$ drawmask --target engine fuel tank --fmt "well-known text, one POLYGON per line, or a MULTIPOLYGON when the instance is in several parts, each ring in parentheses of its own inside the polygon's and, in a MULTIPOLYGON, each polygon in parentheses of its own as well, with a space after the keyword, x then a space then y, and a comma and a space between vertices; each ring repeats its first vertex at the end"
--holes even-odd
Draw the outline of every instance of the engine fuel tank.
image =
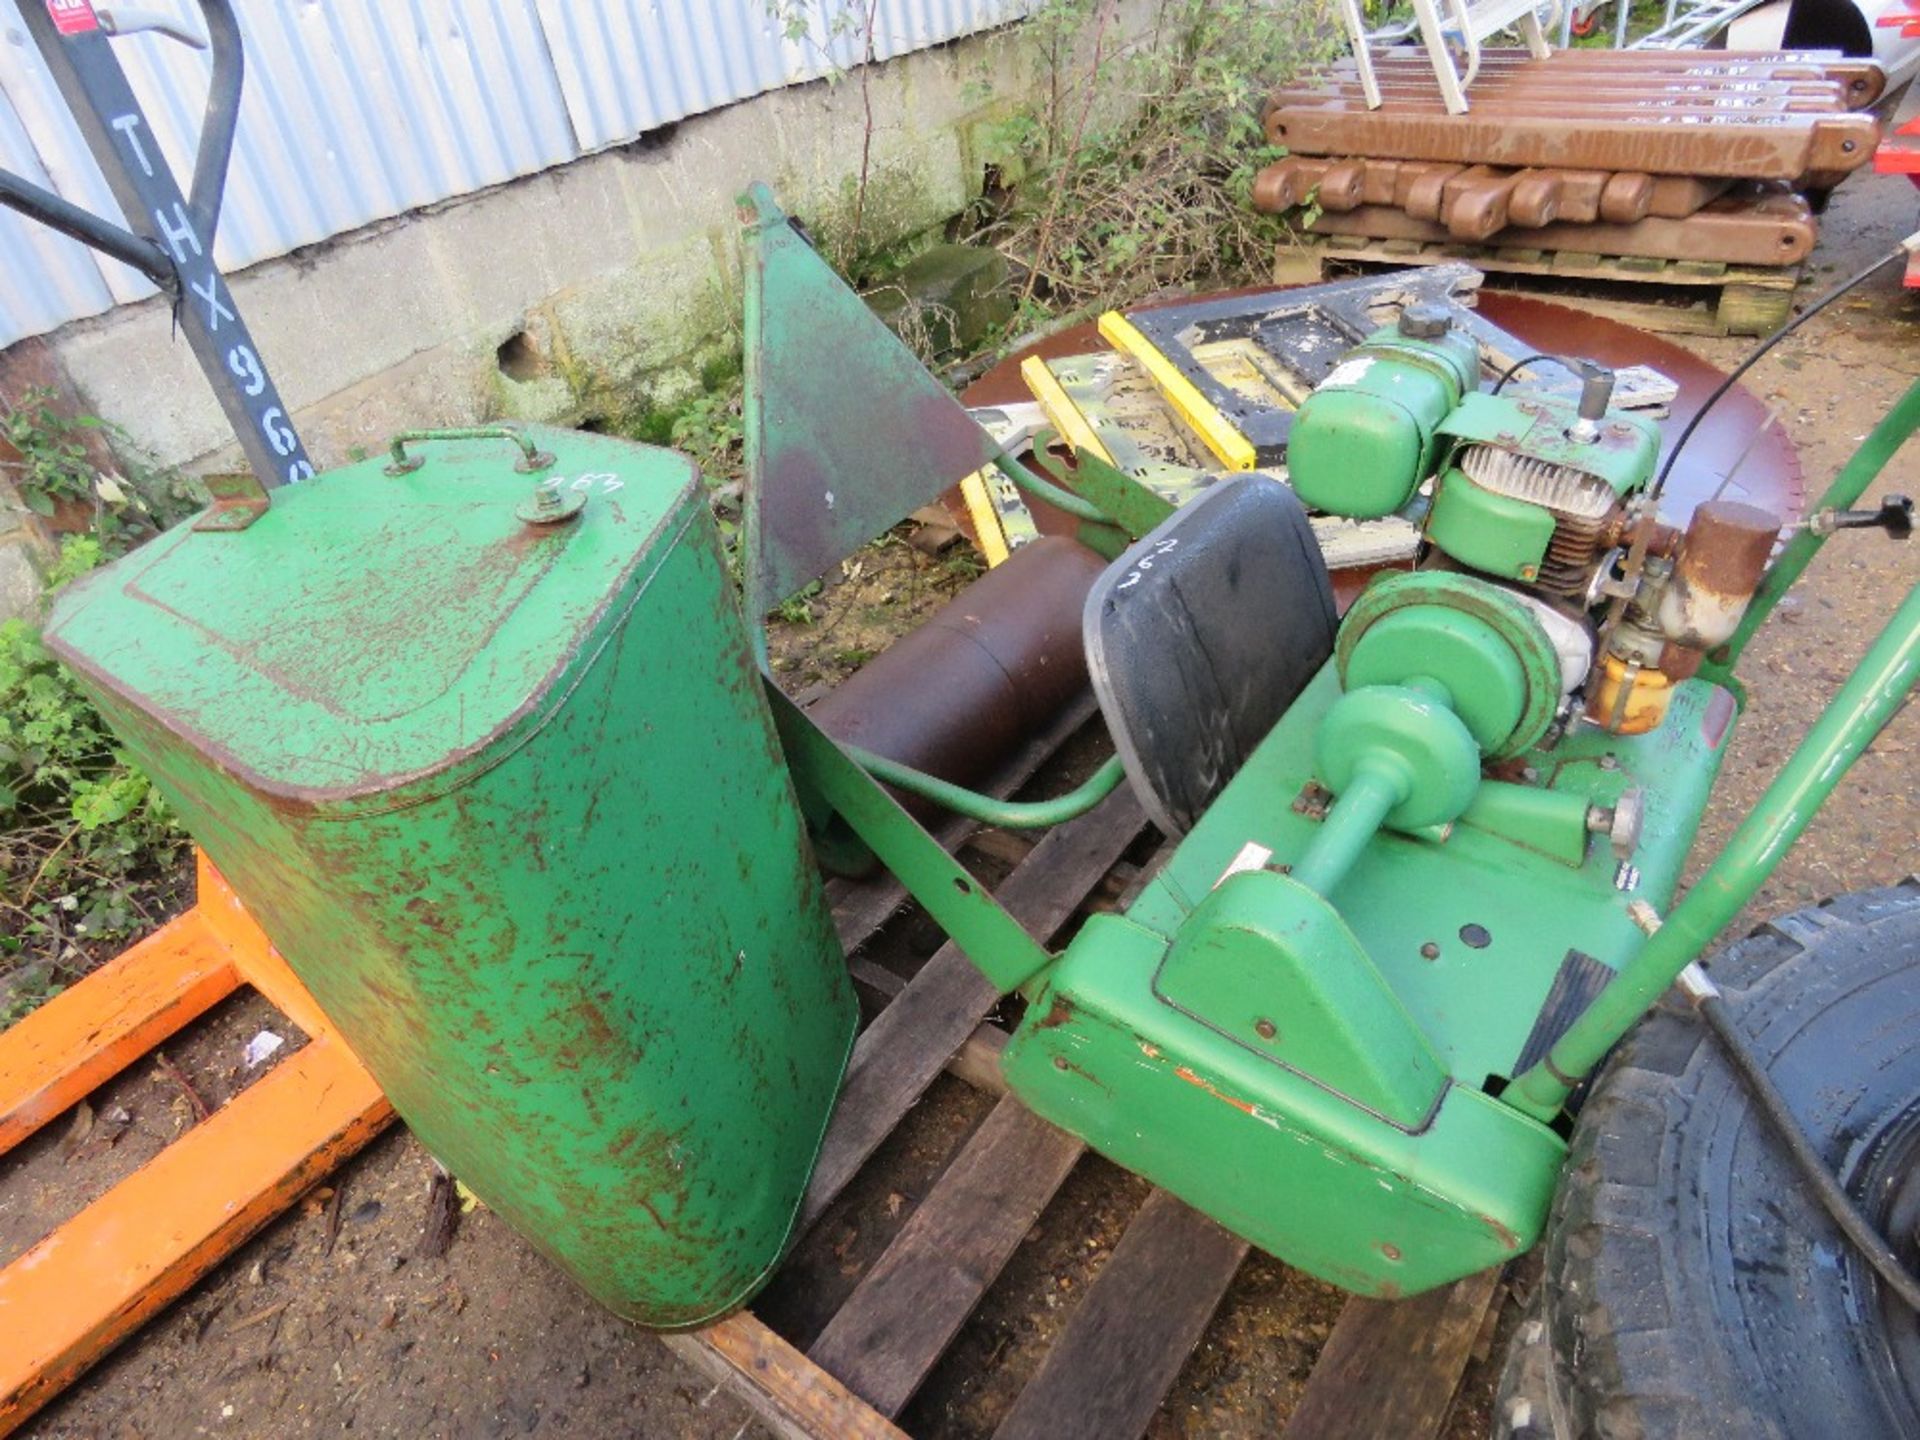
POLYGON ((607 437, 533 429, 550 462, 528 473, 501 437, 420 444, 413 469, 367 460, 281 491, 249 529, 225 534, 182 525, 65 592, 48 627, 52 643, 430 1151, 610 1309, 650 1327, 692 1327, 751 1296, 784 1251, 850 1048, 857 1010, 698 474, 683 457, 607 437))

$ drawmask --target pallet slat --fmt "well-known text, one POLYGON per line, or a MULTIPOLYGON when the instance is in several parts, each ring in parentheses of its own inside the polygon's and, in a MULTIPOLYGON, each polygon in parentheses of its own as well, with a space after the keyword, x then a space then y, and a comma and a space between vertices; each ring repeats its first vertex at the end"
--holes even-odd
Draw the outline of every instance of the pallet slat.
POLYGON ((1041 1365, 995 1433, 995 1440, 1127 1440, 1142 1435, 1211 1319, 1250 1246, 1166 1192, 1155 1189, 1135 1217, 1041 1365))
POLYGON ((1009 1098, 1001 1100, 809 1351, 809 1357, 886 1416, 897 1416, 994 1281, 1084 1151, 1084 1145, 1009 1098))
POLYGON ((1483 245, 1354 240, 1328 236, 1302 236, 1277 248, 1272 279, 1276 285, 1320 283, 1329 262, 1344 266, 1403 266, 1463 262, 1495 274, 1539 275, 1591 284, 1618 285, 1629 294, 1649 283, 1707 297, 1684 306, 1584 294, 1578 300, 1581 307, 1640 327, 1668 333, 1712 335, 1760 335, 1768 333, 1790 316, 1792 297, 1804 267, 1725 266, 1717 271, 1688 261, 1656 261, 1658 268, 1629 267, 1619 257, 1483 245))
POLYGON ((910 1440, 905 1435, 751 1314, 744 1311, 697 1332, 660 1336, 669 1349, 742 1398, 781 1440, 910 1440))
MULTIPOLYGON (((949 941, 932 958, 860 1036, 801 1211, 802 1230, 814 1224, 979 1025, 999 998, 998 990, 949 941)), ((998 890, 997 898, 1017 920, 1045 941, 1069 919, 1081 901, 1147 825, 1144 813, 1130 792, 1123 787, 1085 815, 1052 830, 998 890)))
POLYGON ((1503 1273, 1496 1267, 1409 1300, 1394 1302, 1357 1298, 1348 1301, 1313 1369, 1307 1385, 1283 1433, 1283 1440, 1371 1440, 1388 1434, 1399 1440, 1419 1440, 1439 1433, 1503 1273))

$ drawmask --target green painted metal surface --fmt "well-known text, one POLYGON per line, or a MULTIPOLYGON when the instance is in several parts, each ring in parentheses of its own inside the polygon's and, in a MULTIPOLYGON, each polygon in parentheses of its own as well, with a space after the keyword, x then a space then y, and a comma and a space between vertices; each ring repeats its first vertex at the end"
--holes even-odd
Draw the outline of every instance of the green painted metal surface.
POLYGON ((1124 765, 1119 756, 1110 757, 1086 781, 1065 794, 1047 800, 1019 801, 1002 799, 956 785, 857 746, 842 743, 841 750, 870 776, 909 794, 934 801, 951 812, 988 824, 1015 829, 1047 828, 1084 814, 1107 797, 1124 780, 1124 765))
POLYGON ((1485 573, 1528 581, 1536 578, 1557 525, 1553 513, 1543 507, 1480 488, 1454 468, 1440 474, 1426 525, 1427 538, 1452 558, 1485 573))
MULTIPOLYGON (((1050 430, 1035 435, 1034 462, 1090 503, 1098 516, 1109 517, 1124 530, 1129 541, 1141 539, 1175 512, 1176 504, 1142 481, 1090 451, 1074 452, 1066 448, 1050 430)), ((1017 462, 1006 461, 1002 469, 1017 462)), ((1016 476, 1016 483, 1026 484, 1016 476)))
POLYGON ((746 501, 744 554, 748 613, 755 618, 867 542, 995 459, 1000 447, 798 232, 764 185, 755 185, 738 201, 743 231, 746 501))
POLYGON ((1007 1079, 1025 1104, 1278 1258, 1361 1294, 1391 1297, 1418 1292, 1512 1257, 1536 1239, 1565 1148, 1554 1133, 1473 1089, 1448 1086, 1433 1117, 1417 1132, 1408 1132, 1159 1000, 1150 982, 1167 949, 1166 937, 1118 916, 1098 916, 1089 921, 1048 979, 1002 1059, 1007 1079))
POLYGON ((1560 665, 1552 643, 1534 613, 1511 590, 1471 576, 1438 569, 1383 576, 1368 586, 1347 613, 1338 636, 1335 663, 1349 688, 1432 679, 1446 688, 1449 702, 1491 758, 1506 759, 1537 743, 1549 727, 1562 698, 1560 665))
POLYGON ((1480 442, 1518 451, 1549 464, 1565 466, 1598 477, 1620 497, 1644 486, 1651 479, 1661 440, 1657 421, 1637 414, 1613 411, 1599 424, 1597 437, 1587 442, 1571 437, 1578 406, 1564 398, 1468 393, 1438 427, 1439 434, 1455 448, 1462 442, 1480 442))
POLYGON ((1022 987, 1050 963, 1052 956, 982 885, 843 749, 767 679, 767 697, 807 813, 820 824, 835 814, 877 855, 989 979, 1004 993, 1022 987))
POLYGON ((410 444, 425 464, 397 476, 370 460, 285 491, 247 531, 226 536, 178 528, 64 593, 49 630, 56 647, 428 1147, 495 1209, 611 1309, 653 1327, 693 1326, 744 1302, 783 1252, 851 1045, 856 1009, 700 480, 684 458, 602 437, 532 430, 553 465, 531 476, 500 441, 410 444), (585 502, 571 518, 535 525, 518 518, 538 483, 585 502))
POLYGON ((1346 873, 1375 830, 1384 824, 1403 831, 1418 831, 1450 822, 1470 803, 1480 779, 1480 753, 1471 732, 1454 712, 1443 689, 1434 694, 1435 687, 1381 683, 1348 691, 1329 709, 1316 740, 1317 775, 1338 798, 1299 868, 1314 873, 1314 887, 1326 894, 1346 873), (1342 837, 1331 847, 1341 859, 1332 864, 1323 853, 1334 835, 1342 837), (1354 822, 1355 806, 1367 819, 1354 822))
POLYGON ((1460 822, 1486 831, 1575 866, 1583 865, 1591 840, 1587 819, 1589 802, 1577 793, 1535 786, 1484 780, 1471 802, 1460 815, 1460 822))
POLYGON ((1345 684, 1356 691, 1376 684, 1396 685, 1418 678, 1440 685, 1447 702, 1482 747, 1493 748, 1506 742, 1522 717, 1528 696, 1527 678, 1518 655, 1499 630, 1483 618, 1443 603, 1402 607, 1378 618, 1346 651, 1345 684))
POLYGON ((1153 978, 1154 993, 1167 1004, 1236 1044, 1264 1053, 1300 1076, 1339 1076, 1343 1096, 1404 1129, 1419 1129, 1441 1099, 1445 1076, 1424 1037, 1338 912, 1317 893, 1287 875, 1261 868, 1230 875, 1209 892, 1173 938, 1153 978))
MULTIPOLYGON (((1308 799, 1319 781, 1317 738, 1343 691, 1331 662, 1284 717, 1125 915, 1091 919, 1041 981, 1003 1062, 1011 1084, 1029 1106, 1291 1264, 1364 1294, 1402 1295, 1433 1287, 1520 1253, 1539 1236, 1565 1149, 1555 1132, 1501 1100, 1563 971, 1588 960, 1617 971, 1647 944, 1628 908, 1637 899, 1662 907, 1670 900, 1737 713, 1728 692, 1697 681, 1682 682, 1659 729, 1631 738, 1586 729, 1519 759, 1539 772, 1543 815, 1614 802, 1630 785, 1643 787, 1648 801, 1633 890, 1616 889, 1616 861, 1603 842, 1588 844, 1578 865, 1529 834, 1511 835, 1463 821, 1423 837, 1376 831, 1347 865, 1330 902, 1355 944, 1314 944, 1316 958, 1345 972, 1313 982, 1322 994, 1365 994, 1376 976, 1397 1010, 1371 996, 1348 1013, 1374 1015, 1342 1040, 1352 1055, 1412 1065, 1424 1045, 1446 1079, 1436 1106, 1417 1121, 1389 1111, 1359 1064, 1331 1048, 1286 1059, 1245 1026, 1265 1018, 1282 1041, 1303 1018, 1298 969, 1241 964, 1234 985, 1186 986, 1178 1009, 1156 987, 1156 977, 1238 878, 1229 872, 1298 866, 1329 822, 1308 799)), ((1327 926, 1307 902, 1276 887, 1235 901, 1259 909, 1258 895, 1284 896, 1259 924, 1283 941, 1286 924, 1327 926)))
POLYGON ((1478 345, 1465 330, 1451 330, 1436 339, 1411 339, 1389 326, 1349 353, 1303 403, 1288 434, 1287 459, 1289 482, 1309 508, 1352 518, 1379 518, 1401 509, 1431 470, 1441 423, 1478 381, 1478 345))

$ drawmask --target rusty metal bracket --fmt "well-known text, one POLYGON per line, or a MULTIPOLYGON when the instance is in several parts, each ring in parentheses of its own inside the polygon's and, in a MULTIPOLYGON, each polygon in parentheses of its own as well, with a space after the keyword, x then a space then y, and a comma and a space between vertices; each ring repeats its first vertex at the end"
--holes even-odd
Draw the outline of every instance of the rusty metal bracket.
POLYGON ((257 476, 250 471, 206 476, 204 482, 213 503, 194 523, 193 529, 198 531, 235 533, 248 528, 265 513, 269 505, 269 495, 257 476))

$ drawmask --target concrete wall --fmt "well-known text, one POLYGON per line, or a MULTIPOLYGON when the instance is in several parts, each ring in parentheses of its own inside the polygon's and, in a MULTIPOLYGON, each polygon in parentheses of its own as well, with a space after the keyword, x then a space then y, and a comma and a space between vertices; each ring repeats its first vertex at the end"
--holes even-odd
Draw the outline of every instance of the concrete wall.
MULTIPOLYGON (((379 449, 395 430, 505 416, 573 423, 673 404, 694 389, 701 365, 737 344, 741 288, 733 197, 749 180, 762 179, 818 233, 846 223, 871 101, 873 124, 866 230, 869 239, 903 238, 943 223, 979 192, 991 122, 1036 93, 1042 74, 1015 26, 873 66, 863 95, 859 74, 771 92, 525 179, 368 227, 230 276, 240 306, 316 463, 324 467, 379 449)), ((0 395, 18 388, 24 369, 65 391, 79 410, 112 420, 162 464, 203 471, 238 465, 238 449, 163 302, 131 304, 0 353, 0 395)), ((27 550, 0 535, 0 615, 11 609, 4 576, 27 550)), ((19 509, 0 494, 0 532, 19 509)), ((1153 0, 1132 0, 1124 8, 1145 17, 1153 0)))

